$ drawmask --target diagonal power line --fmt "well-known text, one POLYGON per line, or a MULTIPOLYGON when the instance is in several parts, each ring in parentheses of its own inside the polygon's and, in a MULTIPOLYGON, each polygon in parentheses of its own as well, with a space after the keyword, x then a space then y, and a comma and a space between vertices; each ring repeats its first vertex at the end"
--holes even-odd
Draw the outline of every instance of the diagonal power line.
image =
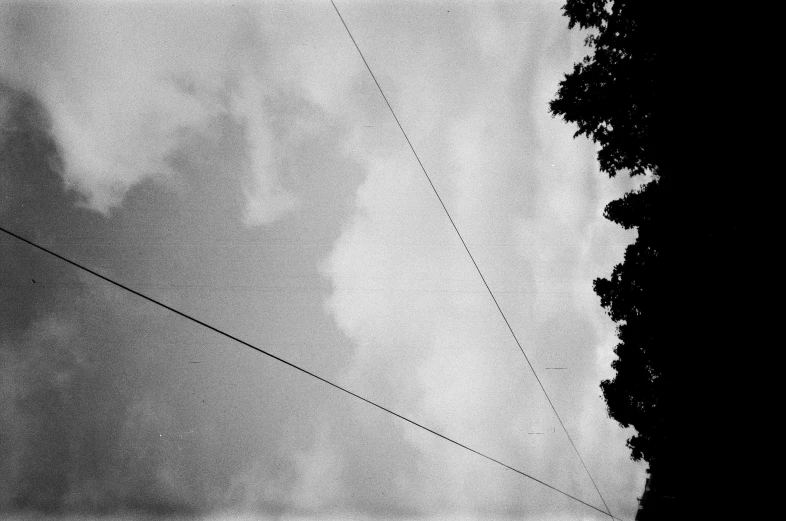
POLYGON ((351 391, 297 365, 209 324, 189 315, 125 285, 101 274, 57 253, 28 239, 14 233, 0 226, 1 231, 33 247, 57 258, 90 274, 169 311, 227 338, 243 345, 322 382, 430 433, 499 465, 546 487, 605 515, 603 510, 533 476, 446 436, 351 391))
POLYGON ((337 14, 383 98, 429 183, 472 262, 521 352, 524 356, 534 376, 574 450, 606 509, 605 513, 613 519, 614 518, 597 485, 562 420, 546 391, 534 368, 503 311, 474 258, 425 168, 386 96, 342 16, 334 1, 330 0, 337 14))

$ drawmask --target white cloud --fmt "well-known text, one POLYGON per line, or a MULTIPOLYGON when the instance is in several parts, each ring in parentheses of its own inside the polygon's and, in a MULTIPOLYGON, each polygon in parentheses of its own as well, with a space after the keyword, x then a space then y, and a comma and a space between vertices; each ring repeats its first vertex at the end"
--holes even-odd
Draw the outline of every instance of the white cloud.
POLYGON ((194 3, 186 7, 171 5, 34 4, 4 7, 3 37, 0 41, 0 77, 38 96, 51 116, 52 130, 64 162, 63 180, 85 196, 85 205, 104 214, 121 205, 129 189, 147 179, 170 184, 180 174, 173 165, 173 157, 186 151, 183 146, 192 135, 216 132, 215 118, 228 115, 245 127, 246 153, 253 179, 246 189, 247 225, 272 223, 294 204, 294 197, 281 189, 277 173, 269 159, 272 152, 262 103, 265 93, 264 84, 272 81, 261 73, 260 61, 263 55, 255 19, 244 9, 194 3), (230 109, 225 100, 233 84, 241 84, 230 109))
POLYGON ((251 179, 249 185, 244 191, 246 203, 245 221, 247 225, 255 225, 268 224, 277 220, 285 213, 296 206, 296 198, 282 187, 277 171, 277 161, 284 153, 272 135, 268 116, 263 100, 266 94, 266 90, 254 75, 246 74, 242 79, 239 88, 232 101, 232 115, 244 124, 248 150, 248 161, 250 168, 251 179))
POLYGON ((174 174, 168 162, 169 156, 177 150, 184 133, 204 128, 210 115, 194 97, 179 91, 174 84, 163 79, 156 81, 139 81, 139 76, 119 77, 106 84, 96 86, 96 90, 81 99, 70 97, 55 86, 47 97, 53 130, 65 163, 65 180, 88 196, 88 206, 105 213, 112 207, 119 206, 129 188, 146 178, 170 177, 174 174))
MULTIPOLYGON (((623 434, 607 417, 599 393, 594 341, 606 342, 608 330, 596 303, 588 307, 593 270, 609 270, 611 256, 586 246, 588 241, 624 241, 608 227, 598 226, 604 201, 597 196, 604 179, 597 175, 592 146, 572 138, 572 129, 548 115, 547 106, 570 56, 552 56, 536 64, 525 56, 498 74, 486 58, 513 54, 528 45, 515 20, 484 19, 475 24, 474 47, 450 41, 468 57, 461 78, 461 92, 451 90, 450 54, 441 47, 418 47, 409 65, 391 65, 396 59, 376 60, 373 48, 366 54, 378 77, 387 75, 406 87, 395 91, 394 106, 459 228, 585 458, 613 507, 631 508, 628 477, 641 472, 627 460, 623 434), (570 382, 541 374, 555 356, 575 361, 570 382), (522 109, 518 91, 529 87, 530 113, 522 109)), ((366 168, 366 179, 357 192, 356 209, 323 269, 335 288, 327 304, 339 327, 354 341, 355 354, 345 378, 348 385, 464 443, 497 456, 592 503, 600 502, 577 458, 425 179, 403 142, 392 136, 388 144, 363 149, 357 140, 350 149, 366 168), (551 435, 533 436, 530 431, 547 431, 551 435)), ((419 451, 422 466, 415 489, 421 489, 420 508, 472 513, 529 506, 545 511, 554 500, 535 485, 521 483, 490 465, 468 459, 438 438, 427 437, 403 424, 398 435, 419 451)), ((563 28, 553 25, 545 35, 547 45, 564 36, 563 28)))
POLYGON ((340 458, 330 439, 330 424, 326 422, 320 426, 314 445, 309 450, 298 451, 293 455, 295 460, 298 473, 298 478, 291 492, 291 496, 296 507, 309 511, 322 511, 333 508, 339 503, 343 495, 342 484, 336 477, 340 475, 342 471, 340 458))
MULTIPOLYGON (((119 10, 103 26, 95 13, 63 11, 62 28, 41 13, 27 18, 45 38, 16 41, 30 44, 0 70, 42 97, 52 115, 55 134, 65 153, 67 179, 89 197, 91 207, 105 212, 120 204, 127 190, 144 179, 167 180, 179 175, 168 162, 190 133, 212 132, 211 120, 227 116, 243 129, 238 184, 244 192, 246 225, 271 223, 296 208, 300 201, 281 165, 299 134, 320 131, 299 120, 281 133, 271 123, 279 116, 273 106, 283 95, 305 100, 354 131, 343 149, 367 174, 354 199, 354 210, 321 270, 334 287, 326 306, 354 349, 340 381, 349 388, 595 503, 596 497, 564 437, 528 434, 554 427, 556 421, 465 252, 337 20, 328 5, 279 26, 275 15, 266 18, 210 13, 210 23, 200 22, 204 7, 192 9, 195 14, 119 10), (261 45, 255 24, 260 24, 271 41, 261 45)), ((572 139, 572 130, 546 114, 546 105, 566 64, 564 55, 536 64, 537 38, 564 39, 562 22, 535 36, 532 13, 475 15, 482 8, 466 3, 449 19, 437 3, 418 13, 383 5, 394 12, 378 17, 373 9, 345 14, 369 60, 536 369, 558 359, 576 363, 568 381, 540 374, 612 505, 631 506, 630 477, 642 474, 627 462, 623 436, 605 416, 597 387, 601 366, 608 363, 609 327, 588 288, 593 276, 606 273, 615 257, 596 244, 610 244, 620 239, 601 223, 599 189, 603 182, 592 165, 593 150, 572 139)), ((528 519, 579 519, 574 510, 550 514, 555 497, 535 484, 395 419, 368 420, 367 411, 335 406, 333 419, 312 419, 317 434, 285 455, 297 474, 289 484, 270 479, 263 458, 235 477, 240 507, 252 509, 270 499, 308 510, 351 509, 358 494, 374 506, 380 481, 400 503, 439 518, 493 519, 498 511, 526 512, 528 519), (343 425, 348 419, 364 426, 353 430, 343 425)))

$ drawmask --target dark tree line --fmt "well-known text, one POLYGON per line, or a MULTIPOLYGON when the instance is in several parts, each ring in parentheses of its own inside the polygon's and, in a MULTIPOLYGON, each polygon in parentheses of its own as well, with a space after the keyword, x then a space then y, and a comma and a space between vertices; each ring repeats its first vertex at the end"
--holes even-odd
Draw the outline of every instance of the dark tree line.
POLYGON ((550 105, 552 114, 578 126, 576 136, 585 135, 601 146, 598 156, 600 169, 608 174, 650 175, 650 182, 607 205, 604 216, 627 229, 636 228, 638 236, 608 278, 595 279, 594 288, 602 305, 618 327, 614 378, 600 383, 610 416, 625 427, 633 426, 636 432, 628 441, 632 459, 648 461, 651 472, 658 473, 660 496, 670 500, 670 514, 658 513, 655 518, 679 518, 675 513, 696 495, 689 478, 700 459, 706 467, 709 452, 697 441, 723 434, 728 416, 721 411, 733 381, 723 381, 729 354, 744 348, 751 319, 750 302, 745 301, 751 263, 746 218, 751 204, 739 179, 731 183, 731 176, 744 172, 734 160, 732 149, 706 95, 715 87, 716 75, 686 37, 686 23, 673 22, 681 13, 659 2, 641 0, 567 0, 563 10, 571 28, 584 29, 589 55, 566 75, 550 105), (700 141, 701 136, 714 140, 710 147, 700 141))
MULTIPOLYGON (((578 126, 576 136, 585 135, 601 145, 598 158, 601 170, 612 176, 625 170, 631 175, 660 174, 657 137, 659 48, 650 12, 653 4, 639 1, 568 0, 563 9, 572 30, 576 26, 588 32, 584 44, 593 51, 561 81, 556 97, 550 104, 551 112, 578 126)), ((638 433, 628 440, 633 459, 653 460, 653 440, 662 426, 658 404, 666 368, 657 344, 657 299, 651 298, 658 290, 662 245, 658 237, 657 207, 661 190, 658 179, 608 205, 604 216, 626 228, 638 228, 639 235, 635 243, 627 247, 624 262, 616 266, 608 279, 597 279, 594 286, 603 306, 618 325, 619 344, 615 350, 617 358, 612 365, 617 376, 600 384, 611 416, 624 426, 633 426, 638 433)))
POLYGON ((655 136, 658 74, 654 74, 659 56, 657 26, 652 23, 656 18, 652 12, 654 2, 607 2, 595 0, 568 0, 563 9, 572 29, 576 26, 589 31, 584 43, 595 52, 576 65, 561 83, 557 96, 550 104, 551 111, 578 126, 576 134, 589 136, 602 147, 598 155, 601 170, 613 176, 620 170, 628 168, 633 176, 653 169, 657 163, 658 148, 655 136))

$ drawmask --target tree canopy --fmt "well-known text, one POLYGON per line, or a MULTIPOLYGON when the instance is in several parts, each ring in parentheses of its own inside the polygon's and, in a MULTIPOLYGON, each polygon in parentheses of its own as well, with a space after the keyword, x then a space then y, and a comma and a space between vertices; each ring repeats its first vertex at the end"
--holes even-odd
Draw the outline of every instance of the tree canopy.
POLYGON ((753 174, 766 172, 753 149, 739 137, 752 126, 738 120, 739 109, 727 101, 733 98, 755 100, 748 92, 728 79, 734 74, 728 53, 709 50, 707 44, 725 41, 717 37, 734 24, 718 22, 714 11, 698 5, 692 13, 687 5, 676 8, 648 0, 567 0, 563 8, 569 27, 586 31, 587 56, 567 74, 550 106, 551 113, 577 126, 576 136, 584 135, 599 144, 598 163, 604 173, 650 174, 647 183, 605 206, 605 217, 639 235, 609 276, 595 280, 594 289, 617 329, 613 378, 600 382, 610 418, 636 431, 628 440, 632 459, 648 461, 651 472, 658 475, 660 505, 640 518, 672 519, 685 517, 685 511, 697 507, 705 518, 708 504, 696 490, 696 481, 689 470, 701 469, 705 474, 727 470, 729 454, 712 453, 703 441, 730 432, 728 406, 740 391, 737 353, 758 346, 751 338, 761 320, 754 321, 756 306, 751 279, 759 268, 754 220, 762 199, 754 191, 753 174))
MULTIPOLYGON (((585 135, 600 145, 598 159, 601 170, 612 176, 625 169, 632 175, 659 173, 658 142, 658 60, 662 58, 656 39, 652 3, 638 1, 568 0, 563 8, 571 29, 577 26, 588 33, 584 42, 591 52, 561 81, 555 99, 550 102, 551 113, 577 125, 576 136, 585 135)), ((603 306, 618 325, 617 359, 611 364, 617 375, 601 384, 609 415, 625 427, 633 426, 638 432, 627 441, 634 459, 655 460, 657 441, 663 423, 660 388, 668 369, 660 344, 658 322, 662 318, 660 294, 663 290, 663 223, 658 217, 664 194, 663 185, 656 179, 606 206, 605 217, 627 229, 636 228, 640 232, 636 242, 627 248, 623 262, 615 267, 610 277, 595 279, 594 288, 603 306)))
POLYGON ((584 42, 593 52, 578 63, 560 84, 556 98, 550 102, 551 112, 578 126, 576 136, 587 135, 602 147, 598 155, 601 170, 613 177, 619 170, 628 169, 632 175, 642 174, 653 170, 658 163, 657 116, 657 101, 659 61, 660 57, 654 2, 622 0, 612 2, 601 0, 568 0, 563 8, 571 29, 577 26, 589 32, 584 42))

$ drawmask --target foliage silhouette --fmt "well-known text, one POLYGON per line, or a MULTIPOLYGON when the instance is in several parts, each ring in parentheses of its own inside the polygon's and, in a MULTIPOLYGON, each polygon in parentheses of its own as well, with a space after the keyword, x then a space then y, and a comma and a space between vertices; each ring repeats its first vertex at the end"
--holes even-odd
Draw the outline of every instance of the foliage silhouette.
POLYGON ((645 460, 658 481, 657 493, 649 494, 649 515, 670 520, 691 503, 692 494, 684 464, 707 455, 687 433, 701 423, 710 432, 718 432, 721 415, 712 409, 720 385, 701 381, 701 375, 720 372, 713 365, 720 348, 743 344, 746 322, 730 303, 743 301, 743 279, 728 276, 745 265, 744 231, 739 217, 745 210, 729 211, 727 201, 739 201, 738 185, 717 178, 711 183, 707 174, 732 170, 728 164, 712 164, 712 155, 696 146, 695 123, 707 117, 710 108, 696 101, 706 84, 695 80, 706 73, 707 65, 696 65, 690 52, 666 46, 664 35, 684 43, 684 27, 668 18, 675 15, 657 2, 622 0, 567 0, 563 8, 569 27, 586 31, 585 44, 590 53, 566 75, 549 107, 552 113, 577 126, 576 137, 583 135, 597 143, 599 168, 611 177, 622 171, 632 176, 647 175, 646 183, 607 205, 604 214, 608 220, 639 233, 635 242, 627 247, 624 258, 607 277, 594 280, 594 290, 612 320, 617 323, 618 342, 612 367, 616 375, 600 384, 610 418, 636 431, 627 441, 633 461, 645 460))
POLYGON ((555 99, 550 102, 551 112, 578 126, 576 136, 587 135, 602 147, 598 155, 601 170, 613 177, 619 170, 628 169, 632 175, 642 174, 653 170, 658 162, 658 142, 656 138, 657 118, 659 113, 656 109, 657 102, 659 59, 657 12, 655 3, 638 1, 568 0, 563 8, 564 13, 569 19, 569 28, 579 27, 590 32, 584 43, 594 52, 575 65, 573 71, 561 82, 555 99))

